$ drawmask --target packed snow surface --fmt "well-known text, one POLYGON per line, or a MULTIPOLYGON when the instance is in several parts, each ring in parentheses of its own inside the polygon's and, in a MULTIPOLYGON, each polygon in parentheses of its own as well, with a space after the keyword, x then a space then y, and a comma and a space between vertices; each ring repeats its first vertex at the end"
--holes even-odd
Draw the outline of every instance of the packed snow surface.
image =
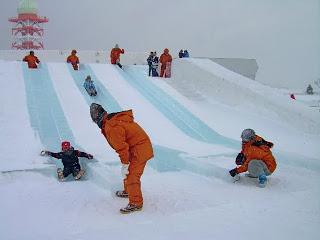
POLYGON ((38 70, 28 70, 24 63, 0 61, 0 80, 4 89, 1 94, 0 121, 0 150, 1 154, 0 167, 0 239, 73 239, 226 239, 317 239, 320 222, 320 190, 319 186, 320 156, 319 140, 320 128, 319 95, 309 96, 297 95, 295 101, 288 96, 293 90, 272 88, 240 76, 206 59, 174 60, 172 79, 148 78, 146 66, 124 66, 123 71, 110 64, 86 64, 80 66, 80 71, 74 71, 66 63, 42 63, 38 70), (136 120, 149 134, 155 150, 155 158, 149 161, 142 178, 144 201, 143 211, 127 215, 121 215, 118 210, 127 204, 127 200, 115 198, 114 191, 121 189, 120 161, 90 118, 89 108, 90 102, 99 102, 110 112, 132 109, 136 120), (229 170, 235 167, 234 160, 241 147, 239 136, 244 128, 253 128, 257 133, 275 144, 273 151, 278 163, 276 171, 269 178, 265 189, 258 188, 256 180, 241 176, 240 181, 234 183, 228 174, 229 170), (85 180, 58 182, 55 169, 62 164, 57 160, 39 156, 41 149, 59 152, 61 140, 69 140, 74 147, 94 155, 94 160, 82 159, 81 165, 88 171, 85 180), (82 86, 86 75, 91 76, 98 90, 97 97, 89 97, 82 86))

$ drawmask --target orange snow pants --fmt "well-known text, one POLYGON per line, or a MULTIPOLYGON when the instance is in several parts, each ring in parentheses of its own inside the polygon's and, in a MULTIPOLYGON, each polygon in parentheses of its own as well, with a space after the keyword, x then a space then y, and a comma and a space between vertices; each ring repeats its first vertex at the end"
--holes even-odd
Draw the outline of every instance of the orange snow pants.
POLYGON ((124 179, 124 190, 128 193, 129 197, 129 204, 133 204, 138 206, 142 206, 143 204, 143 199, 141 189, 141 183, 140 179, 142 175, 147 162, 148 161, 143 161, 139 160, 135 157, 133 157, 130 162, 129 169, 129 173, 126 179, 124 179))
POLYGON ((160 77, 163 77, 166 69, 166 64, 161 64, 160 75, 160 77))

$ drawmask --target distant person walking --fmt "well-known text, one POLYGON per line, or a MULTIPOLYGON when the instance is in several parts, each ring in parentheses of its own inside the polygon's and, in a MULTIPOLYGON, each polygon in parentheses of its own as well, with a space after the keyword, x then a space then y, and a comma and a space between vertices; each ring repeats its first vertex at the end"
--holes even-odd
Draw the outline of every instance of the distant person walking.
POLYGON ((165 48, 163 53, 161 54, 160 59, 161 66, 160 73, 160 77, 169 77, 169 74, 165 74, 166 69, 167 71, 170 70, 171 72, 171 67, 172 57, 169 53, 169 49, 167 48, 165 48))
POLYGON ((111 64, 115 64, 119 66, 121 69, 122 67, 122 66, 120 62, 120 54, 124 54, 124 49, 120 49, 118 44, 116 44, 114 48, 111 51, 110 56, 111 60, 111 64))
POLYGON ((28 63, 28 67, 32 69, 34 69, 38 68, 38 65, 37 64, 41 63, 40 62, 38 58, 34 55, 34 51, 30 51, 29 54, 30 55, 25 56, 23 59, 23 61, 28 63))
POLYGON ((79 68, 78 63, 79 65, 79 59, 76 55, 77 51, 76 50, 72 50, 71 55, 70 54, 67 58, 67 63, 71 63, 72 66, 74 70, 78 70, 79 68))

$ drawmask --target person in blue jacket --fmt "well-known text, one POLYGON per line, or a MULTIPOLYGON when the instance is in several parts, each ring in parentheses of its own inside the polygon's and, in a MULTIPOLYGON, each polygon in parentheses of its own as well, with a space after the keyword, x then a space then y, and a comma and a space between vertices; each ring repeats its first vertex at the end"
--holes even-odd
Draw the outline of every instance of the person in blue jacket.
POLYGON ((83 85, 86 90, 90 96, 96 96, 97 94, 97 92, 93 82, 90 75, 88 75, 85 80, 84 84, 83 85))
POLYGON ((189 54, 187 50, 184 50, 183 54, 183 58, 189 58, 189 54))

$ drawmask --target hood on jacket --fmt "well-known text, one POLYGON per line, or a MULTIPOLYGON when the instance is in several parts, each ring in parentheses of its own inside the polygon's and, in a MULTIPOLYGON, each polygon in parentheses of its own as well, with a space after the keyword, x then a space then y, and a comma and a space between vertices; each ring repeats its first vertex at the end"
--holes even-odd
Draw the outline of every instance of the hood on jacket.
POLYGON ((133 122, 134 119, 132 110, 125 110, 127 111, 116 112, 107 114, 107 120, 111 122, 114 121, 120 121, 129 122, 133 122))

